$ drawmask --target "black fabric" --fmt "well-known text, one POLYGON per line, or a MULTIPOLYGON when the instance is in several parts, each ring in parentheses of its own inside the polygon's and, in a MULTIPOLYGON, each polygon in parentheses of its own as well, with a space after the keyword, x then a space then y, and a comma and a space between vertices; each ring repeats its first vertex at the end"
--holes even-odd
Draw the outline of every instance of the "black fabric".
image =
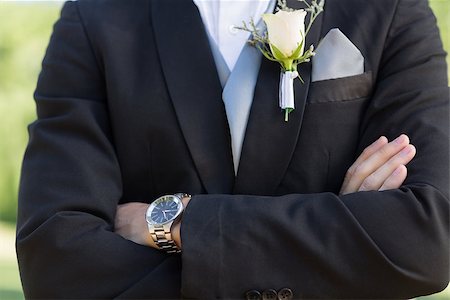
POLYGON ((327 80, 323 80, 311 83, 309 98, 309 103, 323 103, 335 101, 358 100, 361 98, 368 98, 370 95, 373 87, 372 74, 371 72, 366 72, 359 75, 327 80))
POLYGON ((227 298, 245 298, 246 291, 290 288, 295 298, 409 298, 442 290, 449 281, 449 98, 445 57, 434 17, 425 0, 327 0, 324 12, 313 26, 307 44, 316 43, 332 28, 339 28, 360 50, 365 58, 366 74, 349 78, 310 83, 311 64, 301 65, 299 70, 306 84, 295 83, 296 107, 287 124, 278 105, 279 66, 263 59, 252 105, 237 178, 233 174, 229 132, 218 78, 201 19, 193 2, 184 0, 82 0, 65 4, 49 44, 35 94, 38 118, 29 128, 30 140, 25 154, 20 185, 17 248, 20 270, 26 298, 227 298), (162 194, 186 192, 194 195, 183 217, 182 230, 183 254, 174 256, 127 241, 114 233, 114 218, 117 204, 133 201, 150 202, 162 194), (383 134, 391 139, 402 133, 408 134, 419 152, 408 166, 408 178, 400 189, 381 192, 362 192, 338 196, 346 170, 364 148, 383 134))

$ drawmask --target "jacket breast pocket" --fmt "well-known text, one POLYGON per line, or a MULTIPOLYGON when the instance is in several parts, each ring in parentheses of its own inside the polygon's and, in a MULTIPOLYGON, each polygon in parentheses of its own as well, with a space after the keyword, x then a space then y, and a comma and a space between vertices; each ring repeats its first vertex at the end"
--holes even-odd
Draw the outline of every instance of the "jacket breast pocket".
POLYGON ((321 103, 356 100, 364 98, 368 98, 371 94, 373 86, 372 76, 372 72, 369 71, 359 75, 335 79, 317 81, 311 83, 308 98, 308 103, 321 103))

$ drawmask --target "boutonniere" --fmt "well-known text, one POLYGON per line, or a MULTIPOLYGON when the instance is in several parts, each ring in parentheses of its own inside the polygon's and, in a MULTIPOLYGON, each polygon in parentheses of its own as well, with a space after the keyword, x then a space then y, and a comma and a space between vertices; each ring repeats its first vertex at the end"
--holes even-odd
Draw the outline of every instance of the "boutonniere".
POLYGON ((298 65, 302 63, 310 62, 311 57, 314 56, 314 45, 311 45, 305 52, 305 40, 313 23, 317 17, 323 10, 324 4, 324 0, 312 0, 310 4, 305 0, 296 0, 305 4, 307 8, 295 10, 287 6, 286 0, 278 0, 275 13, 265 14, 261 16, 267 27, 261 32, 256 26, 252 19, 249 25, 243 21, 243 27, 235 27, 238 29, 250 32, 251 36, 248 42, 255 47, 268 59, 272 61, 277 62, 281 65, 280 83, 279 90, 279 104, 281 109, 284 110, 285 120, 287 122, 289 118, 289 114, 295 109, 293 84, 295 78, 299 78, 302 83, 304 83, 298 72, 298 65), (305 30, 305 18, 309 12, 310 16, 308 25, 305 30))

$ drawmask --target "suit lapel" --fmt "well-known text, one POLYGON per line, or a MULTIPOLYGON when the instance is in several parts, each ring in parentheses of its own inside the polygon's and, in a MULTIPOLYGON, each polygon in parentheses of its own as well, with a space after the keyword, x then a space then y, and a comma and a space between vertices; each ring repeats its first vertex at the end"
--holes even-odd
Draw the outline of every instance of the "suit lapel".
MULTIPOLYGON (((239 167, 234 189, 234 193, 243 194, 252 194, 273 195, 284 176, 292 157, 300 131, 310 83, 311 63, 306 63, 299 65, 299 72, 304 81, 304 85, 298 80, 294 81, 295 101, 296 108, 290 115, 288 122, 284 122, 284 115, 278 105, 278 97, 280 74, 280 68, 278 64, 263 58, 260 69, 243 145, 239 167)), ((306 38, 306 46, 313 44, 317 46, 321 31, 323 13, 318 16, 306 38)), ((299 1, 287 1, 290 7, 297 8, 299 1)))
POLYGON ((159 53, 164 75, 180 126, 204 187, 208 193, 230 193, 234 182, 234 175, 230 142, 230 135, 222 98, 222 90, 206 33, 197 8, 192 1, 180 0, 166 0, 162 1, 152 1, 152 17, 156 42, 159 53))

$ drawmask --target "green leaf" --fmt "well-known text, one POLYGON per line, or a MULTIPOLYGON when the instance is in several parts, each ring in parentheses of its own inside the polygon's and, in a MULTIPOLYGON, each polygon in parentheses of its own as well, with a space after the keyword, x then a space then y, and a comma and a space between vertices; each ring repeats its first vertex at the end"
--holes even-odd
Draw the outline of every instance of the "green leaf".
POLYGON ((281 63, 285 71, 294 71, 293 64, 293 60, 291 59, 286 59, 281 62, 281 63))
POLYGON ((270 44, 270 48, 275 59, 282 61, 288 58, 275 46, 276 45, 270 44))
POLYGON ((303 55, 304 43, 305 42, 304 37, 302 37, 302 41, 301 42, 297 48, 290 57, 291 58, 294 60, 298 59, 303 55))

